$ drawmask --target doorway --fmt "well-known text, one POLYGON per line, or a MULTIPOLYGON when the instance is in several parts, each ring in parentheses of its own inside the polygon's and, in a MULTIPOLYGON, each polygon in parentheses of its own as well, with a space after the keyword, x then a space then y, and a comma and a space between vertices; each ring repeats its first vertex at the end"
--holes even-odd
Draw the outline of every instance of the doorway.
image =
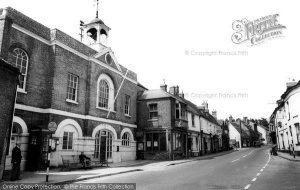
POLYGON ((100 160, 101 161, 112 161, 112 134, 110 131, 106 130, 101 130, 97 132, 95 138, 95 151, 94 156, 95 158, 100 160))

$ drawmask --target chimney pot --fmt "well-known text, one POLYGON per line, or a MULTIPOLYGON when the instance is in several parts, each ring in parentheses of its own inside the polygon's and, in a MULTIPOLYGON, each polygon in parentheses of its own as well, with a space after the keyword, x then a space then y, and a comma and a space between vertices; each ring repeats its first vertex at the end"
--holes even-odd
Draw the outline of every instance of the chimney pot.
POLYGON ((167 86, 168 85, 164 84, 160 86, 160 90, 161 89, 165 91, 167 91, 167 86))

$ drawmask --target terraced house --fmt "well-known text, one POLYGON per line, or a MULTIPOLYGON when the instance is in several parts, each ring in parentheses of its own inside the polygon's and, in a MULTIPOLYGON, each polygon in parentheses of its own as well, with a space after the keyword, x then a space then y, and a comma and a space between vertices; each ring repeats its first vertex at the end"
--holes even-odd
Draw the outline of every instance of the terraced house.
POLYGON ((139 115, 138 120, 137 138, 138 144, 138 154, 144 159, 154 159, 163 160, 184 158, 188 156, 188 149, 187 145, 188 141, 188 128, 187 105, 181 93, 179 95, 179 87, 177 86, 170 87, 169 93, 167 90, 167 85, 163 84, 160 89, 152 90, 144 90, 139 93, 138 100, 138 111, 139 115))
POLYGON ((201 152, 202 154, 213 153, 220 151, 222 148, 222 129, 220 124, 218 123, 217 118, 217 112, 213 111, 211 115, 209 112, 208 104, 207 102, 203 102, 202 106, 198 106, 198 109, 200 113, 200 117, 201 135, 201 152))
POLYGON ((82 42, 71 37, 58 29, 51 29, 17 11, 9 7, 0 10, 0 56, 14 66, 20 69, 22 74, 18 88, 15 114, 13 120, 13 126, 9 153, 6 157, 6 170, 10 169, 11 150, 17 142, 21 144, 23 158, 21 167, 33 170, 45 167, 49 142, 53 150, 50 157, 50 164, 54 166, 62 165, 62 155, 78 155, 82 151, 86 154, 92 156, 96 159, 112 162, 120 162, 126 160, 134 160, 136 156, 136 142, 133 134, 136 127, 136 118, 137 76, 134 72, 119 64, 111 48, 106 46, 110 29, 102 20, 97 17, 90 22, 82 23, 81 27, 83 32, 82 42), (49 141, 51 134, 47 126, 58 127, 52 135, 54 141, 49 141))
POLYGON ((295 153, 295 155, 300 156, 300 129, 299 125, 300 121, 299 118, 300 112, 299 108, 300 104, 300 81, 296 82, 297 81, 287 82, 287 88, 285 92, 281 96, 280 100, 277 101, 277 106, 270 117, 273 122, 276 132, 277 145, 279 150, 283 152, 287 152, 291 151, 295 153))
POLYGON ((208 106, 204 107, 203 106, 197 107, 196 105, 184 98, 184 93, 179 93, 179 86, 171 86, 168 92, 166 83, 159 89, 153 90, 141 89, 138 98, 138 125, 137 132, 138 152, 139 158, 163 160, 170 160, 203 155, 203 154, 216 152, 222 149, 222 128, 215 118, 209 113, 208 106))

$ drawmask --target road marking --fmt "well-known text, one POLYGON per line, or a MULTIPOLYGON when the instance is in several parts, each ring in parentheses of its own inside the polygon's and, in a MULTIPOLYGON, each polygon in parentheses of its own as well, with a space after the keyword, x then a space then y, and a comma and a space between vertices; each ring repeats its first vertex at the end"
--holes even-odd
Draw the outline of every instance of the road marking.
POLYGON ((249 155, 247 155, 242 156, 245 157, 249 155))
POLYGON ((263 169, 259 170, 262 172, 263 172, 263 169))
POLYGON ((258 176, 262 173, 257 173, 257 177, 258 176))
POLYGON ((241 159, 237 159, 232 161, 230 162, 234 162, 239 160, 241 159))
POLYGON ((252 184, 248 184, 247 187, 246 185, 244 189, 248 189, 251 185, 252 184))
POLYGON ((252 180, 253 182, 256 181, 257 178, 253 178, 252 180))

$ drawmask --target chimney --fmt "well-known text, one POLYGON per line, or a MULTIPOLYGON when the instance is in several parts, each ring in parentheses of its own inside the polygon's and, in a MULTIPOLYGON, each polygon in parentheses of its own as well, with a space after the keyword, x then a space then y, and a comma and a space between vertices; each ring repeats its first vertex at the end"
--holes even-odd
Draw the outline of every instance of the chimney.
POLYGON ((294 78, 293 80, 286 83, 286 87, 289 88, 296 85, 297 83, 294 78))
POLYGON ((171 88, 170 86, 170 90, 169 93, 176 96, 179 96, 179 86, 172 86, 171 88))
POLYGON ((212 111, 212 115, 217 121, 217 111, 215 110, 212 111))
POLYGON ((243 121, 246 123, 248 123, 248 118, 247 117, 243 117, 243 121))
POLYGON ((167 92, 167 85, 166 84, 162 84, 161 86, 160 84, 160 89, 167 92))
POLYGON ((209 113, 208 104, 207 102, 203 102, 202 105, 203 107, 204 105, 204 112, 209 113))
POLYGON ((202 112, 206 109, 205 108, 202 104, 201 106, 197 106, 198 110, 198 111, 202 112))
POLYGON ((233 122, 233 118, 230 114, 229 118, 229 122, 233 122))
POLYGON ((179 92, 179 97, 183 98, 184 100, 184 95, 183 90, 180 94, 179 92))
POLYGON ((179 87, 178 84, 175 88, 175 95, 179 96, 179 87))
POLYGON ((177 87, 173 86, 171 87, 170 88, 169 93, 173 95, 175 95, 175 88, 177 87))

